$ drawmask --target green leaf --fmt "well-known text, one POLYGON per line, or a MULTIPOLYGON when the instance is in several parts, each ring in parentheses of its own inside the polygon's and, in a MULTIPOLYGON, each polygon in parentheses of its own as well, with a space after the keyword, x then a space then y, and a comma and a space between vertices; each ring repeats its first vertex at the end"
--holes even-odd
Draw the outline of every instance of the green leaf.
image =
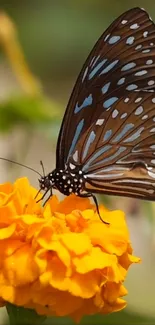
POLYGON ((34 127, 40 124, 49 124, 54 121, 56 121, 60 119, 62 109, 61 105, 56 102, 40 96, 41 97, 13 97, 6 101, 0 102, 0 131, 8 131, 18 125, 21 125, 34 127))
POLYGON ((37 314, 34 310, 21 307, 18 307, 12 304, 8 303, 7 302, 7 306, 6 306, 9 318, 10 325, 38 325, 43 324, 46 318, 46 316, 41 316, 37 314))

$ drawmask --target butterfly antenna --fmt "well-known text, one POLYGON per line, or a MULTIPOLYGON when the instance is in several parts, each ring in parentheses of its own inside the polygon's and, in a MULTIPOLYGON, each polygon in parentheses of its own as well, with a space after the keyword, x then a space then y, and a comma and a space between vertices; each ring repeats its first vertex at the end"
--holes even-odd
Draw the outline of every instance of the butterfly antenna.
POLYGON ((45 177, 45 170, 42 160, 40 162, 42 169, 43 173, 43 177, 45 177))
MULTIPOLYGON (((20 166, 24 167, 34 172, 40 176, 41 178, 42 176, 42 175, 34 169, 30 167, 20 163, 14 161, 6 158, 0 157, 0 160, 3 160, 8 162, 13 163, 20 166)), ((43 170, 44 172, 44 169, 43 170)))

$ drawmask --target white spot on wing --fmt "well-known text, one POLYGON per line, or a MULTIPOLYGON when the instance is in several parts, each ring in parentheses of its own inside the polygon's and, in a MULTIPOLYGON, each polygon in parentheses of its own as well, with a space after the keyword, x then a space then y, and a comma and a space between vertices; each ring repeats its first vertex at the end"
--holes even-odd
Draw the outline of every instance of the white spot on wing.
POLYGON ((142 120, 144 120, 148 118, 148 115, 144 115, 142 118, 142 120))
POLYGON ((155 132, 155 128, 153 128, 150 130, 150 134, 151 133, 155 132))
POLYGON ((75 160, 77 163, 78 159, 78 152, 77 149, 73 155, 74 162, 75 160))
POLYGON ((135 103, 137 103, 141 101, 142 99, 142 97, 138 97, 135 101, 135 103))
POLYGON ((112 113, 112 118, 116 118, 119 112, 116 108, 112 113))
POLYGON ((84 81, 88 71, 88 65, 85 70, 82 78, 82 83, 84 81))
POLYGON ((153 60, 152 59, 148 59, 146 62, 147 65, 153 64, 153 60))
POLYGON ((94 61, 96 57, 97 56, 94 56, 91 61, 90 63, 90 67, 94 61))
POLYGON ((127 20, 122 20, 121 24, 123 24, 123 25, 127 23, 127 20))
POLYGON ((104 119, 98 119, 96 123, 96 125, 97 125, 101 126, 104 122, 104 119))
POLYGON ((143 35, 145 39, 148 35, 148 31, 145 31, 143 34, 143 35))
POLYGON ((144 107, 140 106, 136 109, 135 114, 135 115, 139 115, 143 112, 143 108, 144 107))
POLYGON ((140 44, 136 46, 135 49, 136 50, 138 50, 142 48, 142 45, 140 44))
POLYGON ((152 50, 149 49, 145 49, 147 50, 143 50, 142 53, 148 53, 152 50))
POLYGON ((110 35, 111 34, 107 34, 104 40, 106 42, 110 35))
POLYGON ((152 103, 155 103, 155 98, 152 98, 152 103))
POLYGON ((150 86, 154 85, 155 81, 154 80, 150 80, 149 82, 148 80, 148 85, 150 86))
POLYGON ((108 41, 109 44, 113 44, 117 43, 120 39, 121 38, 118 34, 117 36, 111 36, 109 40, 108 41))
POLYGON ((124 101, 126 104, 129 100, 128 96, 127 99, 126 97, 124 101))
POLYGON ((132 30, 137 29, 139 28, 139 25, 136 23, 132 24, 130 27, 130 29, 134 29, 132 30))
POLYGON ((134 43, 135 37, 131 36, 127 38, 126 44, 128 45, 132 45, 134 43))
POLYGON ((126 117, 127 115, 126 111, 125 113, 122 114, 120 118, 122 119, 126 117))

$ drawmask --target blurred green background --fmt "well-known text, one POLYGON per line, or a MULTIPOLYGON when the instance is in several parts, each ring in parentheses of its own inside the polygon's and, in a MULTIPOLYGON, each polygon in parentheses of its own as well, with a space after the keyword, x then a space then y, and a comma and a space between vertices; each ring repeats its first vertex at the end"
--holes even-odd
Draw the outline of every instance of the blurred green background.
MULTIPOLYGON (((1 11, 0 16, 0 156, 15 160, 28 165, 40 171, 40 158, 44 163, 46 171, 51 171, 55 164, 55 147, 61 120, 70 94, 77 76, 84 61, 95 42, 108 25, 125 10, 137 6, 146 8, 155 22, 155 0, 136 1, 114 0, 106 1, 102 0, 65 1, 55 0, 36 0, 26 1, 14 0, 10 1, 0 0, 1 11), (21 53, 21 48, 25 57, 26 63, 21 53), (8 21, 6 15, 11 18, 12 22, 8 21)), ((127 298, 128 306, 125 311, 107 316, 96 316, 82 319, 81 324, 155 324, 155 281, 154 277, 155 269, 155 203, 141 202, 134 199, 103 197, 99 198, 111 209, 119 208, 125 210, 135 253, 142 258, 142 264, 131 267, 126 283, 129 293, 127 298)), ((37 176, 28 170, 0 161, 0 171, 1 181, 14 180, 17 176, 28 176, 34 186, 38 186, 37 176)), ((69 319, 56 319, 53 324, 73 324, 69 319)), ((4 309, 0 316, 0 325, 6 324, 7 320, 4 309)), ((48 319, 47 324, 51 323, 48 319)))

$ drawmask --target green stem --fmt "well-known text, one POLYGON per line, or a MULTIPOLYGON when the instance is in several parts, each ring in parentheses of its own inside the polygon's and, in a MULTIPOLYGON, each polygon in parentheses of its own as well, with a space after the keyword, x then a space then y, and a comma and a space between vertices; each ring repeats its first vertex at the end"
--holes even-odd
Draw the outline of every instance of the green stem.
POLYGON ((21 307, 16 306, 9 303, 7 303, 6 307, 9 319, 9 325, 39 325, 43 324, 46 318, 46 316, 41 316, 37 314, 34 310, 28 309, 21 307))

